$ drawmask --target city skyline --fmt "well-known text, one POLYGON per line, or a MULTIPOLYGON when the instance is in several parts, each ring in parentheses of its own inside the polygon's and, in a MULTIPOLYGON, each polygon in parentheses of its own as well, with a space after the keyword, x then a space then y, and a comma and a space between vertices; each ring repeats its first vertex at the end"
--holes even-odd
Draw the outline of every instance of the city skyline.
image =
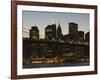
POLYGON ((74 23, 69 23, 69 33, 67 35, 63 35, 62 32, 60 24, 59 25, 57 29, 56 30, 56 26, 55 24, 47 25, 45 28, 45 38, 41 39, 40 37, 39 39, 39 30, 37 26, 31 26, 31 29, 29 31, 29 38, 23 38, 23 54, 24 52, 23 57, 24 57, 23 60, 23 68, 32 68, 49 67, 64 66, 68 66, 89 65, 89 32, 86 33, 84 38, 84 32, 82 31, 78 31, 78 24, 74 23))
POLYGON ((29 37, 28 33, 29 35, 29 29, 31 29, 31 26, 37 26, 39 28, 40 34, 40 38, 44 38, 45 36, 45 32, 44 30, 47 25, 56 24, 56 28, 58 28, 59 23, 60 23, 62 30, 62 34, 68 34, 68 28, 69 30, 68 26, 69 27, 68 23, 73 22, 77 23, 78 25, 78 30, 80 31, 84 31, 85 33, 89 31, 89 14, 85 14, 79 13, 81 14, 77 13, 68 13, 54 12, 41 12, 27 11, 23 11, 23 37, 29 37))

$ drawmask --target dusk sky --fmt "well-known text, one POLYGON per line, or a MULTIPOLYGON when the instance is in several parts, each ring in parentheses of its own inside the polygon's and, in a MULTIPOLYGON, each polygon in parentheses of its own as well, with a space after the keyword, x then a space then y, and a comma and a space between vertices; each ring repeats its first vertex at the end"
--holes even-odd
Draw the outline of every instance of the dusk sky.
POLYGON ((69 30, 68 24, 69 22, 73 22, 78 24, 78 30, 80 31, 84 31, 85 33, 89 31, 89 14, 83 13, 71 13, 57 12, 46 12, 40 11, 42 12, 30 11, 23 11, 22 13, 22 17, 23 21, 22 19, 23 33, 23 37, 29 37, 29 29, 31 29, 31 26, 35 26, 34 25, 38 26, 39 30, 40 37, 41 37, 43 38, 45 34, 45 30, 44 30, 47 25, 54 23, 56 23, 56 28, 58 27, 59 21, 62 29, 62 34, 68 34, 68 28, 69 30))

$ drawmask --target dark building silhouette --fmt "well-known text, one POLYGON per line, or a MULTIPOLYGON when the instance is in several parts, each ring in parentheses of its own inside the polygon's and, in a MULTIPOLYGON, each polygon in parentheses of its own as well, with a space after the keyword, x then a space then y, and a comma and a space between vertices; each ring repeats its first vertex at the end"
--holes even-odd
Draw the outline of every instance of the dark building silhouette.
POLYGON ((63 40, 65 41, 69 41, 69 35, 67 34, 65 35, 63 35, 63 40))
POLYGON ((53 25, 48 25, 45 29, 45 39, 50 40, 55 40, 56 38, 56 24, 51 24, 53 25))
POLYGON ((39 39, 39 30, 37 26, 32 26, 29 32, 30 35, 30 39, 39 39))
POLYGON ((74 23, 69 23, 69 32, 68 37, 69 41, 77 41, 78 28, 78 24, 74 23))
POLYGON ((88 31, 85 35, 85 42, 88 44, 86 48, 85 49, 86 53, 85 51, 85 55, 89 58, 90 54, 89 55, 90 51, 90 43, 89 42, 90 38, 88 37, 90 37, 90 33, 88 31))
POLYGON ((68 35, 64 37, 68 40, 66 41, 77 42, 79 40, 78 33, 79 32, 74 33, 66 34, 68 35))
POLYGON ((57 29, 57 40, 61 40, 63 35, 62 36, 62 32, 60 24, 60 22, 57 29))
POLYGON ((76 33, 78 30, 78 24, 74 23, 69 23, 69 34, 76 33))
POLYGON ((25 41, 29 40, 29 38, 23 38, 23 57, 25 58, 29 58, 31 55, 32 47, 30 43, 25 41))
POLYGON ((78 41, 84 41, 84 32, 82 31, 78 31, 77 38, 78 41))
POLYGON ((85 35, 85 41, 89 42, 89 33, 88 31, 85 35))

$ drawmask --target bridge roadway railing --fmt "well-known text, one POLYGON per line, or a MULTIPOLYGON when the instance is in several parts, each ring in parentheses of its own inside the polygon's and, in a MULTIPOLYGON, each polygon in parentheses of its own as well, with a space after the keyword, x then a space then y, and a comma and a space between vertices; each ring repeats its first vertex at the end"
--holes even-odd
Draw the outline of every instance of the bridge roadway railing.
POLYGON ((82 46, 80 47, 84 46, 82 47, 87 46, 88 46, 90 45, 86 42, 74 42, 68 41, 70 42, 66 41, 55 41, 51 40, 53 41, 49 40, 35 40, 27 39, 22 41, 25 43, 31 43, 29 44, 34 43, 38 43, 51 44, 59 44, 60 45, 61 44, 73 46, 82 46))

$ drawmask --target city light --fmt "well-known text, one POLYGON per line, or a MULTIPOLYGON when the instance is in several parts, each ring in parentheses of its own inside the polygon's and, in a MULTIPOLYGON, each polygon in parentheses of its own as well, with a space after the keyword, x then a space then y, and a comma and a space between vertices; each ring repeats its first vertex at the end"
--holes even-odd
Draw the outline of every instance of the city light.
POLYGON ((40 36, 38 26, 32 26, 30 30, 29 31, 29 37, 23 37, 23 60, 24 58, 23 62, 24 66, 26 65, 30 65, 34 67, 36 66, 37 67, 42 67, 43 65, 47 67, 51 66, 48 64, 52 64, 52 67, 55 63, 56 65, 58 64, 65 65, 65 63, 68 67, 68 63, 70 65, 76 64, 77 65, 81 64, 80 65, 84 64, 85 65, 89 64, 89 33, 88 31, 85 35, 83 31, 78 31, 78 24, 74 23, 69 23, 69 33, 64 35, 62 33, 62 29, 60 23, 60 21, 58 26, 57 28, 56 24, 47 25, 45 28, 45 37, 41 39, 40 36))

